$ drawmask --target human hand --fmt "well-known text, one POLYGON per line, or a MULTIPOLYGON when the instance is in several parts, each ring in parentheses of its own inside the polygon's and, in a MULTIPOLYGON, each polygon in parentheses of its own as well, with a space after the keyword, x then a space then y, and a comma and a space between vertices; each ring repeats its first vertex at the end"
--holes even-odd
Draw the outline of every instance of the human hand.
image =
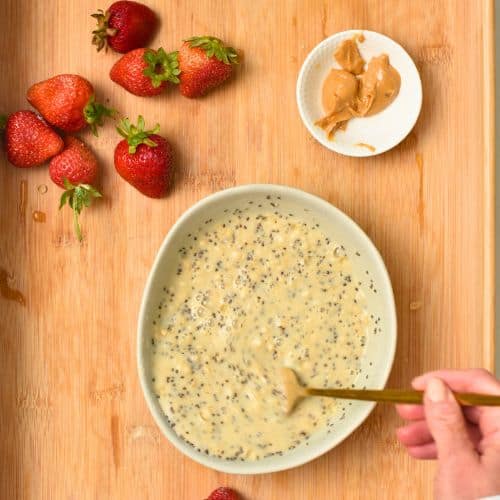
POLYGON ((470 370, 441 370, 427 373, 413 380, 412 385, 416 390, 425 390, 424 405, 397 405, 398 415, 411 422, 397 430, 398 439, 404 445, 411 456, 418 459, 438 459, 438 468, 435 480, 435 497, 440 500, 471 500, 494 495, 500 495, 500 407, 460 407, 450 391, 486 393, 500 395, 500 383, 491 373, 481 369, 470 370))

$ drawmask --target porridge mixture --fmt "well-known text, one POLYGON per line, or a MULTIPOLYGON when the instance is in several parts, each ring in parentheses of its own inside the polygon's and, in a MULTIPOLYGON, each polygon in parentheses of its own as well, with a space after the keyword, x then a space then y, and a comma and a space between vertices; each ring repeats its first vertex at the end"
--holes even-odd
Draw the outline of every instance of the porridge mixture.
POLYGON ((374 329, 374 319, 366 311, 364 295, 343 247, 326 236, 318 225, 305 222, 292 214, 285 215, 249 204, 247 209, 227 211, 217 220, 209 220, 196 232, 188 236, 184 247, 180 248, 173 272, 166 280, 152 339, 153 386, 165 415, 178 435, 204 453, 230 460, 252 460, 283 453, 307 441, 314 432, 329 430, 342 409, 340 401, 324 398, 310 398, 302 402, 290 416, 286 416, 284 396, 280 376, 281 366, 292 367, 304 383, 312 387, 351 387, 360 371, 360 361, 368 333, 374 329))

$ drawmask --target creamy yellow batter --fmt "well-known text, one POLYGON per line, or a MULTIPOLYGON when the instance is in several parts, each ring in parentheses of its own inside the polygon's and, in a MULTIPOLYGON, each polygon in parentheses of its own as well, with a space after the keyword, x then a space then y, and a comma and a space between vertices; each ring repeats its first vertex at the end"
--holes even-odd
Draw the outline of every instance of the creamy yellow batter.
POLYGON ((341 403, 327 398, 310 398, 302 402, 290 416, 286 416, 280 370, 283 365, 293 368, 304 382, 311 387, 351 387, 360 370, 360 362, 369 329, 373 327, 373 320, 366 311, 364 296, 344 249, 325 235, 319 226, 307 223, 291 214, 286 216, 249 205, 245 210, 228 211, 216 220, 208 220, 179 251, 174 274, 167 277, 152 338, 153 385, 163 411, 179 436, 202 452, 230 460, 254 460, 285 452, 308 440, 313 433, 330 429, 341 403))

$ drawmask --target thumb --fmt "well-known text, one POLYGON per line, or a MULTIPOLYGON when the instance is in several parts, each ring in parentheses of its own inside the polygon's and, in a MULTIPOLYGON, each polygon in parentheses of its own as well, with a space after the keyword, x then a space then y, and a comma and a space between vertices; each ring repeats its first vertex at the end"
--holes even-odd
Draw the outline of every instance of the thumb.
POLYGON ((427 384, 424 397, 424 407, 427 424, 436 444, 439 459, 446 459, 450 457, 477 458, 476 452, 468 434, 464 417, 462 413, 461 408, 450 389, 445 385, 443 381, 437 378, 432 378, 427 384))

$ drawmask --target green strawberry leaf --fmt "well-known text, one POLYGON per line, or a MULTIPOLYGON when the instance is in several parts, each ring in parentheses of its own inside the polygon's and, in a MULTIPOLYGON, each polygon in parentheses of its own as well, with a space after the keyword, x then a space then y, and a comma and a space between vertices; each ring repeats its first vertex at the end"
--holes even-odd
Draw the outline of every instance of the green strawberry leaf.
POLYGON ((137 148, 140 144, 144 144, 150 147, 157 147, 157 144, 149 138, 151 135, 156 134, 160 131, 160 125, 156 124, 154 128, 150 130, 144 130, 145 126, 145 122, 143 117, 139 114, 137 127, 131 123, 128 117, 121 120, 116 128, 119 134, 126 139, 129 145, 129 154, 135 154, 137 148))
POLYGON ((63 181, 66 190, 61 195, 59 207, 60 210, 67 203, 73 211, 74 227, 78 239, 81 243, 83 239, 79 222, 79 216, 83 208, 90 206, 94 198, 102 197, 102 194, 93 187, 93 186, 86 184, 73 185, 66 177, 63 181))
POLYGON ((92 31, 92 44, 97 46, 97 52, 105 48, 106 53, 108 48, 107 37, 116 35, 118 30, 114 28, 109 28, 109 24, 110 12, 108 11, 104 12, 101 8, 95 13, 90 16, 97 20, 97 25, 96 29, 92 31))
POLYGON ((195 36, 184 40, 188 43, 190 47, 198 47, 204 50, 208 58, 214 57, 225 64, 237 64, 239 63, 237 51, 234 48, 227 46, 218 38, 210 36, 203 36, 199 37, 195 36))
POLYGON ((146 51, 143 57, 145 62, 147 63, 147 67, 143 71, 144 75, 151 79, 153 87, 158 88, 163 82, 168 81, 176 84, 180 83, 178 76, 180 72, 178 60, 178 52, 174 52, 166 53, 163 48, 160 48, 156 51, 149 49, 146 51))
POLYGON ((92 94, 83 110, 84 117, 86 122, 90 125, 91 130, 94 136, 98 137, 97 126, 103 126, 105 117, 116 118, 117 111, 111 108, 108 108, 101 104, 95 101, 95 94, 92 94))
POLYGON ((2 132, 5 130, 8 117, 6 116, 8 115, 0 115, 0 132, 2 132))

